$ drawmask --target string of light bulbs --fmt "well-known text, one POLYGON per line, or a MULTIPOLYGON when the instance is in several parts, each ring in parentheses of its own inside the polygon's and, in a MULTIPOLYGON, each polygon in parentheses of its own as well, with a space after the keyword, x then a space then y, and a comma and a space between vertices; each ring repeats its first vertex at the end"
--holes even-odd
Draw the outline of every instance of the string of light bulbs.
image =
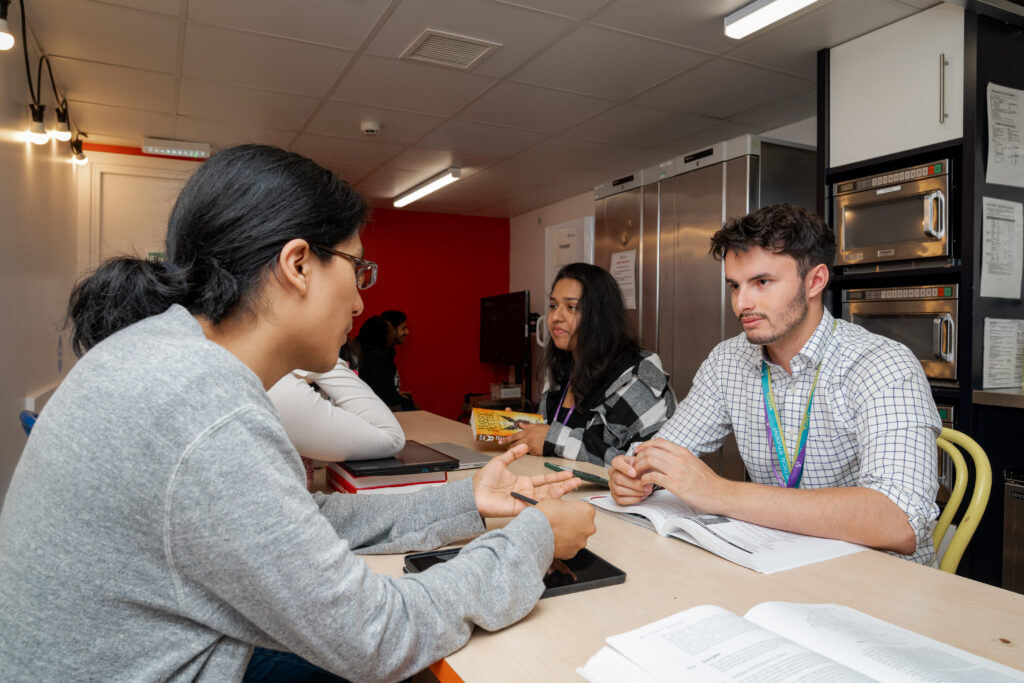
MULTIPOLYGON (((58 90, 49 55, 44 54, 39 58, 35 81, 33 83, 28 46, 25 5, 24 0, 19 0, 21 12, 21 22, 22 46, 31 101, 29 105, 30 111, 30 124, 24 134, 26 139, 34 144, 41 145, 53 139, 62 142, 68 142, 73 162, 79 165, 86 164, 88 160, 83 151, 81 138, 88 135, 75 127, 66 98, 62 96, 58 90), (43 90, 43 66, 45 62, 54 97, 54 123, 49 129, 46 127, 45 116, 46 105, 42 102, 43 90)), ((0 50, 9 50, 15 43, 14 37, 10 32, 7 21, 8 9, 13 0, 0 0, 0 50)))

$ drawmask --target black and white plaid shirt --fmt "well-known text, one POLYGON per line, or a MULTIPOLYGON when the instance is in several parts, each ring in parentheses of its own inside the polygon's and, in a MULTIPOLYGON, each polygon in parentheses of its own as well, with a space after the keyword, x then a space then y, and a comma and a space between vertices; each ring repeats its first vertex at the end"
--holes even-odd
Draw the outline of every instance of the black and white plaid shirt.
POLYGON ((606 465, 616 456, 623 453, 631 444, 651 438, 673 413, 676 406, 676 399, 657 355, 643 350, 637 357, 621 359, 612 367, 606 384, 578 403, 567 419, 568 409, 562 408, 556 422, 554 418, 562 397, 563 388, 546 386, 540 401, 541 410, 550 426, 545 440, 543 452, 545 456, 554 456, 606 465))
MULTIPOLYGON (((807 401, 819 362, 822 368, 813 400, 801 488, 858 486, 882 492, 906 512, 917 537, 917 550, 907 558, 925 565, 931 562, 935 554, 931 535, 938 512, 935 500, 938 485, 936 440, 942 427, 928 384, 919 362, 907 347, 840 319, 832 332, 834 317, 826 310, 813 335, 790 363, 792 375, 769 361, 772 386, 786 444, 796 444, 807 401)), ((752 482, 777 486, 772 465, 776 453, 765 429, 761 371, 763 347, 749 343, 743 333, 718 345, 696 373, 692 389, 657 435, 702 455, 716 451, 731 430, 736 436, 740 452, 752 482)))

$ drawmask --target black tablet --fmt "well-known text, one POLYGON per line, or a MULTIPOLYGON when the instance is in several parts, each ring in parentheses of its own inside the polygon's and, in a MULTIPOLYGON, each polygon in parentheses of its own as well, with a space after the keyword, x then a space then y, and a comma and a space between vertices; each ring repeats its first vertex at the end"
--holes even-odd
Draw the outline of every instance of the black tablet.
POLYGON ((453 470, 458 468, 459 460, 413 440, 407 440, 402 450, 392 458, 343 461, 338 464, 355 477, 408 474, 453 470))
MULTIPOLYGON (((626 573, 587 549, 582 549, 576 556, 569 560, 555 560, 544 578, 545 589, 541 595, 541 599, 625 582, 626 573)), ((436 564, 444 562, 458 554, 460 547, 406 555, 404 571, 408 573, 421 572, 436 564)))

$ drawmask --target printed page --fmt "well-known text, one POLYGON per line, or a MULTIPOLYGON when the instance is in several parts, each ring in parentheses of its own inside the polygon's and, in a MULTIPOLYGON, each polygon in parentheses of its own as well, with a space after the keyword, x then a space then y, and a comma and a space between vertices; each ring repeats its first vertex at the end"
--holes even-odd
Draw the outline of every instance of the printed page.
POLYGON ((671 524, 677 525, 690 536, 697 538, 698 544, 726 559, 759 572, 768 574, 847 555, 864 550, 864 546, 832 539, 826 539, 787 532, 716 515, 696 514, 690 518, 674 520, 671 524))
POLYGON ((643 669, 615 650, 606 646, 588 660, 585 666, 576 668, 577 673, 590 683, 621 683, 625 681, 632 683, 659 683, 658 679, 649 674, 643 669))
MULTIPOLYGON (((666 525, 671 518, 698 514, 696 510, 690 507, 668 491, 662 490, 655 492, 643 502, 635 505, 625 506, 618 505, 609 494, 593 496, 585 499, 600 510, 617 513, 629 521, 657 530, 661 535, 666 535, 666 525)), ((693 543, 693 539, 684 539, 693 543)))
POLYGON ((830 604, 803 604, 766 601, 747 611, 746 618, 808 648, 824 654, 837 661, 876 680, 890 682, 953 681, 984 681, 988 683, 1024 682, 1024 673, 928 638, 845 606, 830 604))
POLYGON ((735 681, 741 683, 833 683, 870 680, 849 669, 719 607, 707 605, 693 608, 635 630, 608 638, 607 643, 660 681, 735 681))

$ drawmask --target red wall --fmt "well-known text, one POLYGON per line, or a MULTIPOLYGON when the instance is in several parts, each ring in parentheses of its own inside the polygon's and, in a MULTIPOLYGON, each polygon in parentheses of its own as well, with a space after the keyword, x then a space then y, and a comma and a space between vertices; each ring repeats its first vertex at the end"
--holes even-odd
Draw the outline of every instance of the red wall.
POLYGON ((379 264, 377 284, 363 292, 365 311, 354 322, 353 337, 362 321, 385 310, 396 309, 407 313, 410 332, 403 345, 397 347, 396 360, 403 390, 410 391, 420 408, 454 419, 460 415, 465 393, 487 393, 491 382, 507 379, 507 367, 479 363, 479 298, 509 292, 509 223, 507 219, 376 209, 362 237, 366 258, 379 264))

